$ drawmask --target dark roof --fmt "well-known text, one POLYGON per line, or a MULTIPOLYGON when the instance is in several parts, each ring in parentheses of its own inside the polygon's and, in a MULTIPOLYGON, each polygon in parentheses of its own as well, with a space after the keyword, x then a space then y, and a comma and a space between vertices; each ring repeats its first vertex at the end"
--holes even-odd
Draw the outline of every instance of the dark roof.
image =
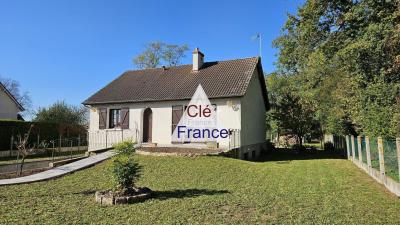
POLYGON ((0 89, 2 89, 14 102, 21 111, 22 111, 26 110, 24 108, 17 100, 12 94, 10 91, 8 91, 6 87, 0 82, 0 89))
POLYGON ((182 100, 191 98, 200 83, 209 98, 238 97, 245 94, 254 70, 258 67, 258 74, 263 92, 266 108, 269 109, 269 105, 261 63, 259 57, 223 61, 209 62, 205 62, 199 71, 192 71, 192 64, 173 67, 138 70, 126 72, 83 102, 84 105, 90 105, 114 103, 144 102, 155 101, 182 100))

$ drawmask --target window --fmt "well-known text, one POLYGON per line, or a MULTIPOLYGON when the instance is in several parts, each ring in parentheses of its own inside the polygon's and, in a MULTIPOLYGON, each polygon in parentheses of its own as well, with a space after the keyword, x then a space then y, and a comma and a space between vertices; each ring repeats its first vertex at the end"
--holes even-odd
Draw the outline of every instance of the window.
POLYGON ((109 127, 110 128, 120 127, 121 125, 121 109, 110 109, 109 127))

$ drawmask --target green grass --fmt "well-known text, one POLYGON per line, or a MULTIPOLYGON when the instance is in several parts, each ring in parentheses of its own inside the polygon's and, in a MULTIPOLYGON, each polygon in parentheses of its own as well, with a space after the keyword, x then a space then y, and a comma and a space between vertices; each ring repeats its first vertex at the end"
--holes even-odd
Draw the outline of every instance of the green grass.
POLYGON ((96 166, 52 181, 20 185, 0 187, 0 224, 14 223, 23 224, 50 223, 55 224, 86 223, 173 224, 384 224, 397 224, 400 220, 400 200, 387 192, 384 188, 350 162, 342 159, 331 159, 322 153, 315 155, 294 156, 284 152, 278 152, 271 156, 268 162, 252 162, 220 157, 206 157, 190 158, 168 157, 134 156, 144 168, 143 176, 138 185, 149 187, 155 191, 155 198, 141 203, 118 206, 100 206, 94 202, 94 191, 111 188, 111 178, 106 168, 108 162, 96 166))

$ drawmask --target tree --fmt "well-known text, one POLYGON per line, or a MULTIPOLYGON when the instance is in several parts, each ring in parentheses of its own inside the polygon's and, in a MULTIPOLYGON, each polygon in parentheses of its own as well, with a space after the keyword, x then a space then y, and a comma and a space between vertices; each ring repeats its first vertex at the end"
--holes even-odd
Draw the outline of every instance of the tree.
POLYGON ((180 46, 172 44, 168 44, 161 42, 153 42, 146 45, 144 51, 133 59, 133 62, 138 68, 143 69, 150 68, 154 68, 158 67, 162 65, 169 66, 176 66, 180 64, 180 60, 185 56, 185 52, 188 50, 188 46, 185 44, 180 46))
POLYGON ((87 109, 84 107, 78 107, 67 104, 65 101, 58 101, 47 108, 40 108, 37 113, 33 121, 38 122, 46 122, 66 124, 83 125, 87 124, 87 109))
POLYGON ((296 85, 296 79, 292 76, 287 76, 276 73, 272 73, 266 77, 266 85, 268 89, 268 92, 271 109, 267 114, 267 128, 271 129, 269 131, 280 135, 294 136, 298 145, 302 148, 303 138, 308 137, 320 137, 321 133, 315 110, 309 102, 303 101, 296 90, 295 83, 296 85))
POLYGON ((24 114, 28 114, 32 112, 30 110, 32 107, 32 102, 29 92, 22 92, 20 88, 20 83, 17 81, 10 78, 7 78, 0 76, 0 81, 6 88, 15 98, 25 109, 26 113, 24 114))
POLYGON ((118 191, 124 194, 129 194, 134 193, 136 187, 135 183, 141 176, 142 166, 135 162, 133 158, 133 154, 135 153, 135 147, 133 142, 129 141, 125 141, 114 146, 114 150, 115 154, 112 158, 111 171, 113 175, 114 183, 115 181, 117 191, 118 191))
POLYGON ((24 163, 27 156, 33 153, 39 149, 39 147, 44 146, 42 147, 47 147, 45 142, 40 143, 37 147, 35 144, 32 146, 28 146, 28 142, 33 125, 31 125, 28 131, 23 136, 19 135, 16 137, 18 138, 16 142, 15 141, 16 148, 17 146, 19 156, 21 156, 20 162, 20 166, 17 175, 19 176, 22 174, 24 163))
POLYGON ((340 134, 348 134, 354 132, 361 133, 372 136, 400 136, 397 120, 399 116, 400 100, 398 102, 400 86, 400 34, 400 0, 386 1, 363 0, 359 1, 325 0, 307 0, 303 6, 299 8, 296 14, 290 15, 283 29, 282 35, 274 41, 274 45, 279 49, 278 66, 278 72, 294 81, 292 84, 293 92, 300 97, 301 102, 307 102, 315 112, 315 118, 319 121, 321 129, 325 132, 340 134))
POLYGON ((307 136, 313 136, 318 130, 318 121, 315 120, 314 116, 315 114, 311 107, 307 103, 301 102, 300 98, 296 96, 289 92, 285 92, 279 102, 274 106, 274 110, 272 113, 272 118, 274 118, 277 123, 281 133, 288 135, 293 135, 296 139, 301 149, 303 143, 303 139, 307 136))

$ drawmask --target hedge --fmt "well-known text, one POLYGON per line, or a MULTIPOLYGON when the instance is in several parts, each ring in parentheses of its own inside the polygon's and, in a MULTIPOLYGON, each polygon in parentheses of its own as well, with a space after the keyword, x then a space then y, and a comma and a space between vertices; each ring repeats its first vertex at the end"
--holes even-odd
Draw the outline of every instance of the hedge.
POLYGON ((23 136, 29 129, 31 125, 33 125, 28 143, 32 144, 37 141, 37 137, 39 134, 40 140, 45 140, 49 141, 58 139, 59 137, 66 138, 82 136, 82 137, 86 135, 86 131, 85 127, 80 125, 62 124, 52 123, 32 122, 9 120, 0 120, 0 150, 9 150, 11 145, 11 137, 14 136, 14 143, 17 139, 18 135, 23 136))

